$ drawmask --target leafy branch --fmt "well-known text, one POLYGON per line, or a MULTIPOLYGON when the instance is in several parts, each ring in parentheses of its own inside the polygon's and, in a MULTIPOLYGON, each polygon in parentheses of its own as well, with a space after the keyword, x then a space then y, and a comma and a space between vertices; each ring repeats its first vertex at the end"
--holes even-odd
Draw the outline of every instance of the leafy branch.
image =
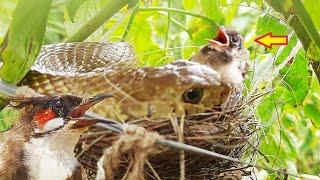
POLYGON ((313 61, 312 65, 318 79, 320 79, 320 54, 319 56, 320 48, 320 36, 309 14, 300 0, 293 0, 289 1, 290 8, 286 7, 288 2, 279 0, 265 0, 274 10, 282 14, 285 19, 286 19, 288 23, 293 29, 302 43, 307 53, 309 58, 313 61))
POLYGON ((185 10, 174 8, 158 7, 147 7, 143 8, 139 8, 138 10, 139 12, 148 11, 163 11, 168 12, 177 13, 181 14, 186 15, 197 17, 209 22, 209 23, 213 25, 218 26, 213 20, 205 16, 185 10))
POLYGON ((24 76, 30 69, 39 53, 44 40, 48 14, 53 0, 20 0, 13 14, 11 23, 8 30, 0 49, 0 57, 3 62, 3 65, 0 69, 0 79, 10 83, 17 84, 24 76))
MULTIPOLYGON (((205 16, 185 10, 181 9, 165 7, 139 7, 137 6, 130 18, 124 33, 122 37, 122 40, 125 40, 131 27, 133 21, 136 14, 140 12, 154 11, 165 12, 177 13, 180 14, 187 15, 195 17, 200 18, 210 23, 214 28, 218 28, 218 26, 215 21, 205 16)), ((177 25, 187 32, 190 37, 192 37, 191 33, 178 22, 175 20, 171 18, 170 17, 170 21, 177 25)))
POLYGON ((108 1, 108 3, 93 17, 84 25, 76 32, 70 37, 66 40, 68 42, 83 41, 88 37, 100 27, 107 21, 116 13, 121 9, 128 4, 132 2, 132 0, 118 0, 114 1, 108 1))

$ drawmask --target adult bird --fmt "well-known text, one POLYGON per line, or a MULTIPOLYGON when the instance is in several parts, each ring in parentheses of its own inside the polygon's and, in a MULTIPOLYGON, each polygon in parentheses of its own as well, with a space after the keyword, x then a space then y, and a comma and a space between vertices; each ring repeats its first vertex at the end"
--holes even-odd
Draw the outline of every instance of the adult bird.
POLYGON ((87 99, 72 95, 50 96, 22 98, 10 98, 10 105, 19 108, 21 112, 19 118, 14 126, 10 129, 0 134, 0 179, 4 179, 8 180, 17 179, 54 180, 75 179, 79 180, 87 178, 81 165, 75 157, 74 150, 75 146, 78 141, 81 134, 87 126, 95 122, 85 118, 78 118, 83 116, 86 110, 97 103, 112 96, 110 93, 103 93, 87 99))

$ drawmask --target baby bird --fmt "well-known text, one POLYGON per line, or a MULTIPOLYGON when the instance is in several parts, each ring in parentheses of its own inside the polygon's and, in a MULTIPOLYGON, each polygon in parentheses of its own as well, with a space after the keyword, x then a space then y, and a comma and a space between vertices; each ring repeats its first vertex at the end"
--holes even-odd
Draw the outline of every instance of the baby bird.
POLYGON ((242 38, 239 33, 235 30, 219 28, 217 36, 213 39, 209 40, 209 44, 205 46, 196 54, 191 58, 191 61, 195 61, 209 66, 215 70, 220 74, 222 83, 226 84, 237 91, 241 91, 243 88, 244 77, 248 71, 249 67, 249 51, 243 46, 243 42, 242 38))

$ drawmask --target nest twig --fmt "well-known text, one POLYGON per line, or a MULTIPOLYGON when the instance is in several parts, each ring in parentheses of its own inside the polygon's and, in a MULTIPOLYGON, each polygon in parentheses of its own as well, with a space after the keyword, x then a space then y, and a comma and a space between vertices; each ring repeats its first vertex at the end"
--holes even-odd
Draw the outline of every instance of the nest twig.
MULTIPOLYGON (((252 100, 247 101, 234 99, 222 107, 217 107, 207 112, 185 117, 183 129, 184 143, 219 153, 234 158, 241 158, 247 147, 255 149, 254 145, 249 142, 250 137, 256 132, 257 124, 254 120, 253 116, 246 112, 246 108, 254 101, 252 100)), ((238 179, 245 175, 244 170, 238 163, 212 157, 210 158, 189 152, 184 152, 184 170, 186 179, 229 179, 233 176, 233 179, 238 179)), ((89 178, 94 179, 97 171, 97 162, 103 154, 103 150, 113 145, 113 142, 119 138, 119 133, 113 132, 109 130, 98 128, 91 128, 87 133, 82 136, 80 141, 77 146, 76 151, 79 160, 89 172, 89 178)), ((181 176, 181 159, 179 152, 166 147, 162 147, 159 152, 150 156, 145 167, 145 173, 144 177, 148 179, 158 179, 159 177, 163 179, 179 179, 181 176)), ((155 131, 162 135, 167 139, 178 141, 180 140, 174 128, 170 119, 158 119, 156 120, 144 119, 130 121, 129 123, 141 126, 150 131, 155 131)), ((123 159, 115 176, 121 178, 129 164, 128 159, 123 159)), ((178 125, 182 119, 177 119, 178 125)), ((261 96, 254 96, 255 99, 261 96)))

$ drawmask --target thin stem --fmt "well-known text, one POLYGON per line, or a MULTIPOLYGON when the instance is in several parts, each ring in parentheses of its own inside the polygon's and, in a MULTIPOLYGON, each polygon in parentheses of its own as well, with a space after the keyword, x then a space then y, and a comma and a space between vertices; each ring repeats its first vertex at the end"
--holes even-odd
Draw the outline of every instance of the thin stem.
POLYGON ((113 1, 108 1, 108 2, 101 10, 76 32, 70 37, 65 41, 69 42, 83 41, 87 38, 100 27, 107 21, 117 12, 131 1, 132 0, 115 0, 113 1))
POLYGON ((147 7, 143 8, 139 8, 138 11, 163 11, 176 13, 192 16, 197 17, 209 22, 210 23, 215 26, 218 27, 218 25, 211 19, 205 16, 203 16, 199 14, 193 13, 185 10, 173 8, 157 7, 147 7))
MULTIPOLYGON (((132 8, 129 10, 117 20, 109 30, 104 34, 100 40, 100 42, 105 42, 109 40, 110 39, 106 39, 109 38, 111 34, 115 32, 125 20, 126 18, 129 14, 131 15, 134 9, 132 8)), ((121 37, 118 37, 118 39, 122 40, 121 37)), ((117 36, 113 37, 111 38, 116 38, 117 36)))
MULTIPOLYGON (((188 15, 196 17, 203 19, 207 21, 213 25, 217 27, 219 26, 211 19, 201 15, 190 12, 185 10, 173 8, 157 7, 151 7, 139 8, 139 4, 138 3, 131 15, 124 33, 121 39, 123 41, 125 41, 130 30, 132 25, 132 23, 135 17, 138 12, 149 11, 160 11, 178 13, 188 15)), ((193 39, 192 34, 180 23, 171 17, 171 18, 168 17, 170 20, 172 22, 187 32, 190 38, 193 39)), ((160 14, 162 14, 161 12, 160 14)))
MULTIPOLYGON (((168 10, 167 15, 167 22, 166 33, 164 45, 164 51, 163 53, 165 57, 166 53, 165 49, 167 48, 169 36, 170 27, 171 15, 171 14, 168 10)), ((171 4, 171 0, 168 0, 168 8, 170 8, 171 4)))
MULTIPOLYGON (((176 18, 171 17, 170 20, 170 21, 178 27, 185 31, 188 35, 191 40, 193 39, 192 33, 184 26, 186 25, 184 25, 175 19, 176 18)), ((158 13, 161 15, 167 16, 167 14, 163 13, 158 13)))
POLYGON ((187 32, 188 35, 191 40, 193 39, 192 33, 182 24, 173 18, 171 16, 171 19, 170 19, 172 23, 173 23, 177 26, 182 29, 186 32, 187 32))
POLYGON ((139 8, 137 7, 139 7, 139 3, 137 3, 133 10, 128 22, 127 26, 126 27, 123 35, 121 39, 121 41, 125 41, 129 32, 129 30, 130 30, 133 23, 133 21, 137 13, 139 8))

